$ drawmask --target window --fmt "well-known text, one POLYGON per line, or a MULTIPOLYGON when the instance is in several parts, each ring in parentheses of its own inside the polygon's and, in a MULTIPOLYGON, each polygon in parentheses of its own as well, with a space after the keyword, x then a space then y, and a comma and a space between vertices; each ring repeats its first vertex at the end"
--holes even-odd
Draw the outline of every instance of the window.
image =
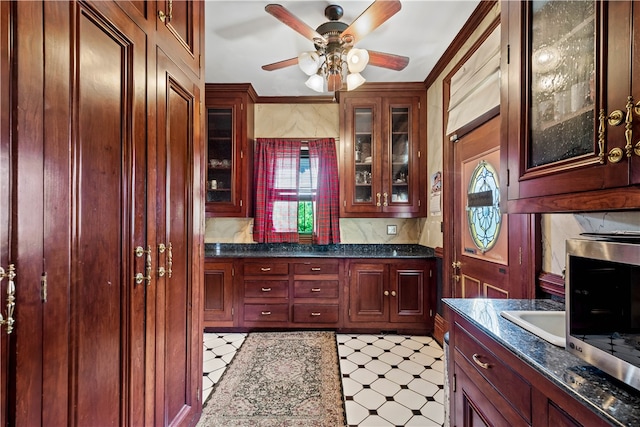
POLYGON ((321 244, 339 243, 337 162, 334 139, 311 141, 307 145, 295 140, 280 140, 259 138, 257 142, 255 170, 256 192, 256 212, 254 226, 254 239, 259 242, 313 242, 321 244))

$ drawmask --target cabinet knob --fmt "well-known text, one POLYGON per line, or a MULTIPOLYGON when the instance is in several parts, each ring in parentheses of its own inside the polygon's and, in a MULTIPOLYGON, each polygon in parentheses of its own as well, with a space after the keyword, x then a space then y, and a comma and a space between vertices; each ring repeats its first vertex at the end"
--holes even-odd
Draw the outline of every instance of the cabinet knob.
POLYGON ((271 311, 263 311, 262 310, 261 315, 266 316, 271 315, 271 311))
POLYGON ((312 266, 311 271, 321 271, 321 267, 313 267, 312 266))
POLYGON ((262 267, 261 270, 262 272, 266 272, 271 271, 271 268, 269 267, 262 267))
POLYGON ((263 292, 270 292, 272 290, 269 286, 269 288, 262 287, 261 290, 263 292))
POLYGON ((386 291, 384 291, 384 296, 388 296, 389 295, 389 291, 384 290, 386 291))
POLYGON ((396 291, 391 291, 391 296, 395 297, 396 295, 396 291))
POLYGON ((381 206, 381 194, 379 193, 376 194, 377 201, 376 206, 379 207, 381 206))

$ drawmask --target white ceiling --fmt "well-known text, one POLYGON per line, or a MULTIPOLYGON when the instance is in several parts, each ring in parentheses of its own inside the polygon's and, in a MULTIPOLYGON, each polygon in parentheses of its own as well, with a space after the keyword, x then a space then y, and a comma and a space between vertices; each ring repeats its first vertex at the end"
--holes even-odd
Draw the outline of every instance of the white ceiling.
MULTIPOLYGON (((315 96, 319 94, 305 86, 306 75, 296 66, 273 71, 261 70, 262 65, 296 57, 302 51, 314 50, 313 43, 266 12, 263 8, 270 3, 279 3, 311 27, 315 28, 327 21, 324 15, 324 8, 331 4, 340 4, 344 10, 343 22, 351 24, 373 1, 340 0, 326 1, 299 0, 295 1, 242 1, 207 0, 205 6, 205 82, 210 83, 251 83, 259 96, 315 96)), ((401 10, 359 42, 356 47, 407 56, 411 59, 408 66, 401 72, 369 65, 361 74, 370 82, 411 82, 424 81, 436 63, 477 6, 480 0, 403 0, 401 10)))

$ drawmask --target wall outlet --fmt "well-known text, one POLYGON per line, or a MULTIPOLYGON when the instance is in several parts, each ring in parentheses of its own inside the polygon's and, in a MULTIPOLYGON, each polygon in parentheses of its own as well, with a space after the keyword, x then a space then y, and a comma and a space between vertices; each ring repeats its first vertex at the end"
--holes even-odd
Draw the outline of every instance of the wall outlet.
POLYGON ((387 234, 390 235, 396 235, 397 233, 397 225, 387 225, 387 234))

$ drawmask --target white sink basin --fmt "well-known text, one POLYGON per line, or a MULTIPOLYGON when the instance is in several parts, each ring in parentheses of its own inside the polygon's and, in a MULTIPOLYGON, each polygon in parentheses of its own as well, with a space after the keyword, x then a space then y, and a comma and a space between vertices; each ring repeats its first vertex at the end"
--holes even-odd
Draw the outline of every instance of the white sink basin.
POLYGON ((502 311, 500 315, 516 324, 524 329, 557 346, 562 347, 566 347, 566 334, 565 311, 502 311))

